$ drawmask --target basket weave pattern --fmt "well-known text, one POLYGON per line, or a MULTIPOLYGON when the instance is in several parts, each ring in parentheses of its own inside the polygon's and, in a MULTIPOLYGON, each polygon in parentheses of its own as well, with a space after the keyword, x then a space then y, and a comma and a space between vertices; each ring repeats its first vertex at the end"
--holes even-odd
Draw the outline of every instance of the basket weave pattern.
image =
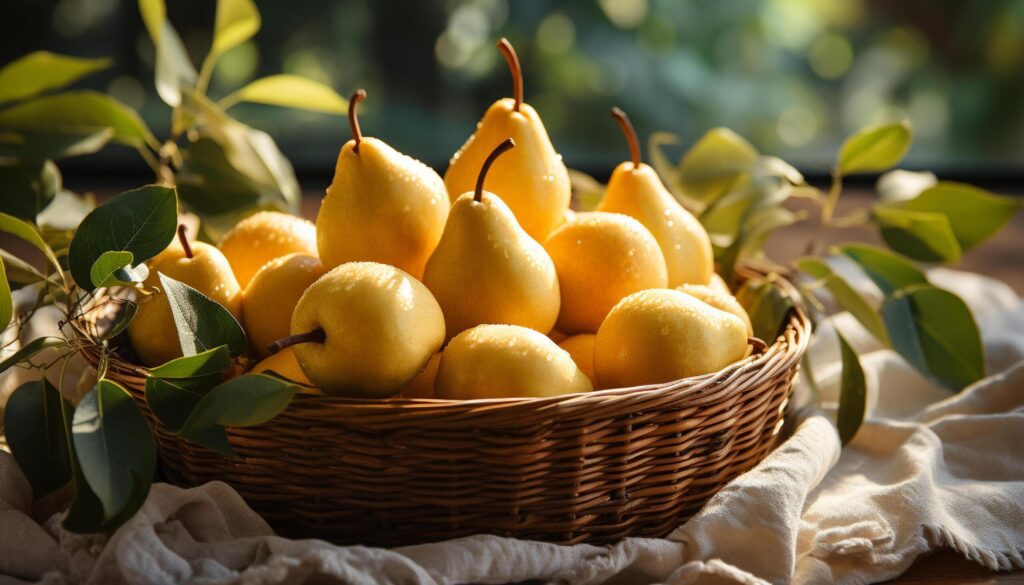
MULTIPOLYGON (((810 338, 810 324, 803 311, 793 310, 783 334, 771 345, 721 371, 667 384, 548 398, 456 401, 399 399, 372 401, 301 394, 276 419, 257 427, 228 429, 229 442, 238 457, 229 458, 178 438, 164 428, 144 403, 144 370, 111 356, 107 375, 128 389, 140 405, 156 435, 165 478, 178 485, 193 486, 217 479, 229 483, 280 534, 291 537, 320 538, 342 544, 396 546, 487 533, 562 543, 607 542, 628 536, 665 536, 688 518, 725 483, 763 460, 775 442, 800 359, 810 338)), ((86 348, 87 358, 98 361, 98 348, 86 348)), ((79 328, 88 337, 89 323, 79 328)))

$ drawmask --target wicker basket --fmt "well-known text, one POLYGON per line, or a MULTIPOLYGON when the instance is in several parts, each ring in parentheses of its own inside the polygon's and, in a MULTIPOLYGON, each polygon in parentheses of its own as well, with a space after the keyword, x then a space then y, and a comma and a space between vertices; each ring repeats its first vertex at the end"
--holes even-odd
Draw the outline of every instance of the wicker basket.
MULTIPOLYGON (((728 481, 760 462, 773 446, 783 421, 783 412, 812 329, 804 312, 794 309, 782 334, 769 347, 757 343, 751 356, 716 373, 665 384, 538 399, 500 399, 463 401, 398 399, 374 401, 300 394, 276 419, 257 427, 228 429, 229 442, 238 457, 231 459, 183 440, 166 430, 144 403, 144 370, 112 356, 106 374, 129 390, 141 406, 157 438, 164 476, 177 485, 193 486, 217 479, 229 484, 282 535, 378 546, 396 546, 487 533, 570 544, 583 542, 602 543, 628 536, 667 536, 728 481)), ((96 323, 77 323, 80 334, 90 339, 96 323)), ((98 360, 98 348, 86 347, 87 359, 98 360)))

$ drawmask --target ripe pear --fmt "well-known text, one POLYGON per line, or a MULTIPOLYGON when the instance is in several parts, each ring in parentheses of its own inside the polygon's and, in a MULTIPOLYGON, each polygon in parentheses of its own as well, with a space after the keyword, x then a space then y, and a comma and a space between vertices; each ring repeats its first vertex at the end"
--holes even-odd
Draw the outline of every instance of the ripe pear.
MULTIPOLYGON (((150 290, 161 287, 158 275, 160 273, 189 285, 223 306, 237 319, 241 318, 242 302, 242 291, 227 260, 216 247, 200 242, 189 242, 185 235, 185 225, 178 228, 178 239, 148 262, 150 273, 143 286, 150 290)), ((166 294, 160 293, 146 298, 139 303, 137 312, 127 330, 131 342, 142 363, 147 366, 156 366, 183 355, 170 306, 166 294)))
POLYGON ((622 298, 637 291, 667 286, 667 271, 662 253, 656 241, 649 231, 635 219, 624 215, 604 212, 578 212, 574 220, 558 228, 546 241, 545 248, 554 262, 558 278, 561 297, 561 307, 556 326, 558 330, 567 334, 596 332, 607 314, 622 298))
POLYGON ((613 108, 613 115, 619 122, 630 144, 632 160, 619 164, 613 172, 603 197, 597 207, 599 211, 622 213, 638 220, 652 233, 663 253, 668 271, 668 286, 675 287, 684 283, 707 284, 714 273, 714 262, 711 241, 705 229, 693 215, 681 206, 674 196, 668 191, 652 167, 641 162, 638 138, 628 117, 619 108, 613 108))
POLYGON ((382 398, 394 395, 422 369, 441 346, 445 337, 444 318, 440 308, 427 288, 409 274, 393 266, 369 262, 352 262, 335 267, 307 288, 296 305, 291 322, 292 335, 273 344, 276 351, 291 346, 302 370, 313 384, 328 394, 361 398, 382 398))
POLYGON ((422 281, 434 295, 444 312, 448 338, 479 324, 508 324, 524 326, 546 334, 551 330, 558 316, 560 300, 558 280, 554 265, 542 246, 534 240, 521 228, 510 210, 497 195, 483 190, 483 185, 493 162, 503 153, 517 146, 510 138, 500 144, 484 162, 474 191, 463 194, 454 204, 439 244, 427 264, 422 281))
POLYGON ((746 327, 748 336, 753 336, 752 325, 749 316, 734 296, 727 293, 724 294, 714 287, 709 285, 684 284, 675 288, 702 301, 715 308, 732 314, 741 319, 746 327))
POLYGON ((708 284, 712 289, 727 295, 733 295, 733 293, 726 281, 717 273, 713 273, 708 284))
POLYGON ((526 232, 537 241, 543 242, 549 233, 563 221, 563 214, 570 204, 571 191, 568 171, 551 143, 542 121, 534 109, 523 101, 522 75, 518 59, 512 47, 505 38, 498 43, 505 56, 513 75, 514 85, 514 99, 501 99, 492 104, 478 124, 476 131, 452 158, 444 179, 449 194, 453 201, 463 193, 472 190, 483 162, 500 142, 510 137, 516 142, 518 148, 493 166, 490 184, 494 192, 500 194, 526 232))
POLYGON ((443 353, 439 352, 432 356, 425 367, 410 381, 402 388, 399 394, 401 398, 419 398, 424 399, 435 398, 434 389, 435 382, 441 359, 443 353))
POLYGON ((256 364, 250 373, 260 373, 273 372, 295 382, 306 385, 313 385, 302 371, 291 347, 287 347, 276 353, 270 355, 256 364))
POLYGON ((346 262, 370 261, 393 265, 421 279, 425 264, 439 241, 451 205, 443 181, 434 170, 417 160, 402 154, 379 139, 362 136, 354 108, 367 94, 359 89, 349 102, 349 118, 353 138, 343 145, 338 157, 333 180, 327 191, 317 218, 318 247, 321 260, 328 269, 346 262))
POLYGON ((748 346, 746 327, 738 317, 715 308, 691 296, 676 290, 654 289, 639 292, 624 298, 609 314, 597 333, 594 349, 594 367, 601 388, 616 388, 668 382, 683 378, 714 372, 744 357, 748 346))
POLYGON ((438 398, 461 399, 528 397, 545 397, 593 390, 591 382, 576 364, 568 353, 544 335, 534 330, 512 325, 480 325, 459 334, 448 344, 442 356, 435 384, 435 393, 438 398))
POLYGON ((273 259, 293 253, 304 254, 317 257, 316 228, 311 222, 295 216, 279 212, 263 211, 245 218, 226 234, 218 247, 227 259, 240 286, 244 288, 259 269, 265 264, 273 259))
POLYGON ((272 260, 263 266, 252 278, 243 293, 242 320, 250 345, 258 356, 263 357, 270 355, 269 344, 290 334, 291 315, 299 299, 308 287, 326 272, 319 259, 303 254, 290 254, 272 260))
POLYGON ((596 376, 594 370, 594 361, 593 356, 594 352, 595 334, 579 334, 567 338, 558 343, 559 347, 568 352, 576 364, 591 381, 596 384, 596 376))

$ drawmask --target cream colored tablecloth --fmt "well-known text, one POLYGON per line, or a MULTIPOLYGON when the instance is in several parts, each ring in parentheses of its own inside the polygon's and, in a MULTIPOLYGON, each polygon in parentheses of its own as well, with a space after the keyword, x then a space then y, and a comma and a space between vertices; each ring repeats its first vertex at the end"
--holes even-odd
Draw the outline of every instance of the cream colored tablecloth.
MULTIPOLYGON (((929 274, 933 282, 961 294, 974 310, 984 337, 990 377, 954 396, 927 382, 890 350, 882 349, 847 315, 834 320, 862 355, 869 387, 870 415, 858 436, 842 453, 827 412, 804 408, 794 435, 756 468, 728 485, 695 517, 665 539, 629 539, 610 547, 581 546, 567 547, 486 536, 390 550, 335 546, 319 541, 293 541, 277 537, 227 485, 215 482, 189 491, 157 483, 139 514, 110 537, 72 535, 61 530, 60 495, 33 504, 28 484, 9 455, 0 452, 0 584, 42 580, 46 583, 245 583, 502 583, 534 579, 562 583, 868 583, 895 577, 926 551, 950 547, 991 570, 1024 567, 1024 304, 1003 284, 973 275, 937 269, 929 274)), ((835 399, 839 356, 829 324, 818 330, 811 349, 828 410, 835 399)), ((2 397, 23 380, 20 373, 0 381, 2 397)))

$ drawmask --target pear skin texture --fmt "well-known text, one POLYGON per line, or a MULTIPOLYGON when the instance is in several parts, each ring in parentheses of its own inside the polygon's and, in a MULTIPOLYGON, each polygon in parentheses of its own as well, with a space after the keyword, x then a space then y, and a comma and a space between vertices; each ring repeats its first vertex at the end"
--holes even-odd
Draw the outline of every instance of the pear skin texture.
POLYGON ((715 308, 732 314, 741 319, 746 327, 748 336, 753 336, 752 325, 749 316, 733 295, 729 294, 723 294, 717 288, 707 285, 684 284, 676 287, 676 290, 686 293, 702 301, 715 308))
POLYGON ((519 113, 513 110, 514 100, 507 97, 492 104, 478 125, 476 131, 452 158, 444 177, 445 186, 453 202, 463 193, 473 191, 484 161, 499 143, 510 137, 515 140, 516 147, 496 160, 486 176, 485 188, 499 195, 512 211, 525 231, 536 240, 542 242, 563 220, 565 210, 570 206, 571 190, 568 172, 560 156, 556 152, 536 111, 526 103, 521 104, 519 113))
POLYGON ((682 292, 668 289, 653 289, 639 292, 624 298, 611 312, 597 333, 594 349, 594 365, 600 388, 620 388, 667 382, 717 371, 743 358, 748 348, 746 327, 738 317, 712 307, 682 292))
POLYGON ((435 393, 438 398, 451 399, 506 398, 521 397, 544 397, 592 391, 592 383, 576 364, 568 353, 544 335, 534 330, 512 325, 481 325, 458 334, 447 346, 442 356, 435 384, 435 393))
POLYGON ((302 254, 290 254, 273 260, 263 266, 252 278, 243 293, 242 320, 251 348, 261 358, 271 355, 267 346, 272 342, 290 335, 291 316, 299 299, 308 287, 326 272, 318 258, 302 254))
POLYGON ((625 214, 638 220, 652 233, 664 255, 668 272, 668 286, 673 287, 686 283, 707 284, 714 272, 713 251, 709 236, 699 221, 672 196, 651 167, 642 163, 636 168, 632 162, 623 162, 614 170, 603 198, 596 210, 625 214))
POLYGON ((573 221, 558 228, 545 243, 545 248, 554 262, 558 277, 561 296, 561 308, 555 328, 567 334, 596 332, 607 314, 623 297, 645 289, 666 287, 668 277, 664 258, 657 242, 647 229, 635 219, 624 215, 604 212, 580 212, 573 221))
POLYGON ((451 205, 443 181, 434 170, 417 160, 402 154, 376 138, 362 138, 358 153, 353 150, 355 143, 352 139, 342 147, 337 160, 334 177, 316 219, 319 256, 327 269, 347 262, 370 261, 393 265, 420 279, 425 265, 439 240, 451 205))
POLYGON ((403 387, 400 393, 400 398, 407 398, 430 399, 435 398, 434 390, 434 386, 442 355, 442 353, 438 352, 432 356, 425 367, 409 382, 403 387))
POLYGON ((594 346, 596 334, 579 334, 567 338, 558 343, 559 347, 568 352, 577 365, 596 387, 596 377, 594 369, 594 346))
POLYGON ((293 253, 299 253, 317 257, 316 228, 312 223, 299 217, 279 212, 263 211, 243 219, 225 236, 218 246, 230 264, 238 282, 244 289, 255 274, 262 266, 273 259, 293 253))
POLYGON ((510 210, 497 195, 484 191, 480 202, 474 201, 472 193, 466 193, 455 202, 440 242, 427 264, 423 279, 443 310, 449 339, 463 331, 480 324, 506 324, 523 326, 546 334, 551 330, 559 314, 560 302, 559 284, 554 264, 542 246, 523 231, 510 210))
POLYGON ((379 263, 357 262, 343 264, 328 272, 309 287, 299 300, 292 317, 291 334, 299 334, 322 328, 327 336, 323 343, 302 343, 291 346, 302 369, 312 383, 327 394, 360 398, 384 398, 394 395, 421 370, 438 350, 445 338, 444 318, 440 308, 428 289, 419 281, 400 269, 379 263))
POLYGON ((723 294, 729 295, 733 295, 733 291, 729 287, 725 280, 717 273, 713 273, 708 284, 713 289, 723 294))
POLYGON ((311 383, 302 371, 291 347, 287 347, 278 352, 267 357, 256 364, 251 371, 251 373, 263 373, 272 371, 300 384, 311 385, 311 383))
MULTIPOLYGON (((216 247, 200 242, 189 243, 193 253, 193 258, 187 258, 182 247, 176 242, 148 262, 150 273, 144 284, 145 289, 161 288, 158 272, 189 285, 223 306, 237 319, 241 319, 242 305, 242 291, 227 260, 216 247)), ((155 366, 182 356, 179 339, 173 317, 166 295, 161 292, 139 303, 138 310, 127 331, 132 344, 144 366, 155 366)))

